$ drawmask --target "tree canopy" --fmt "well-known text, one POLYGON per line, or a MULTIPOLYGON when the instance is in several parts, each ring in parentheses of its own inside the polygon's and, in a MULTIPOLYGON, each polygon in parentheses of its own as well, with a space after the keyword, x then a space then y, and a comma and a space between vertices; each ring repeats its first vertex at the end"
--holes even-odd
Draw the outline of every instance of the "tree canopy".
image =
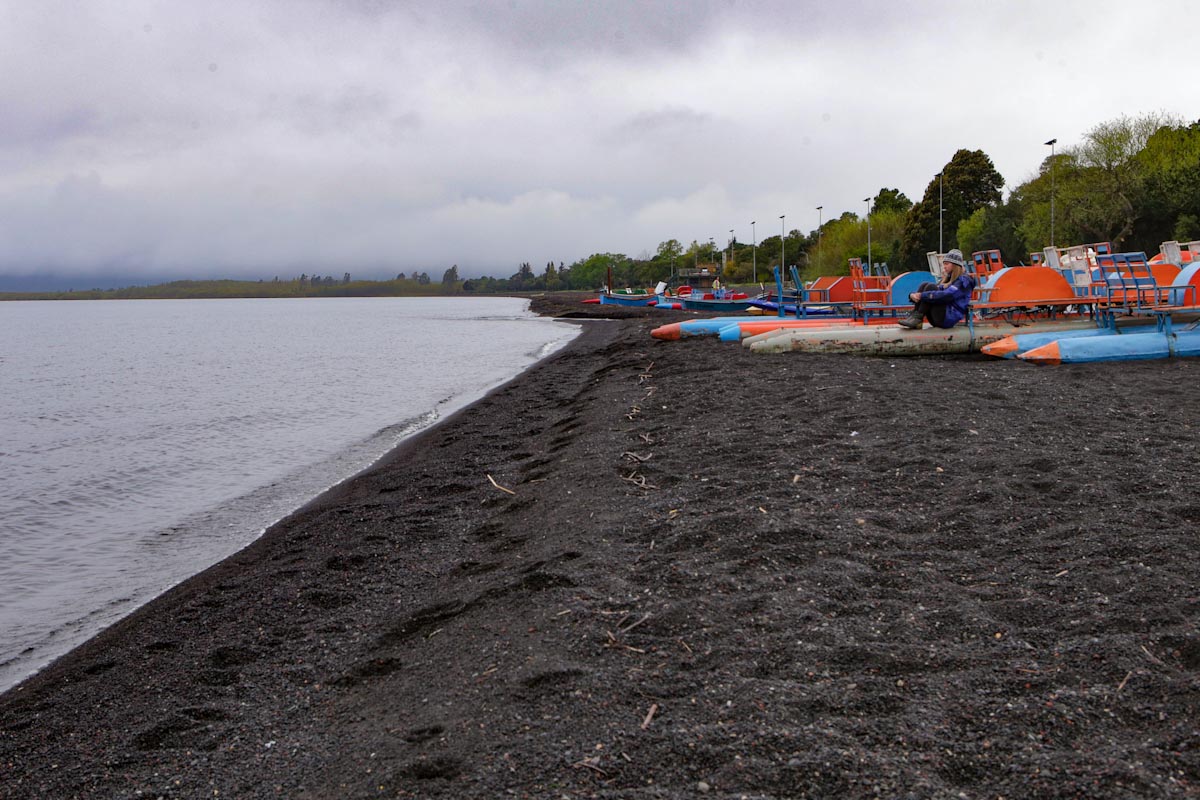
POLYGON ((989 157, 981 150, 959 149, 943 168, 927 185, 922 200, 909 209, 900 245, 899 260, 905 269, 925 269, 925 253, 932 251, 945 251, 959 246, 957 232, 959 224, 981 208, 999 203, 1004 180, 989 157))

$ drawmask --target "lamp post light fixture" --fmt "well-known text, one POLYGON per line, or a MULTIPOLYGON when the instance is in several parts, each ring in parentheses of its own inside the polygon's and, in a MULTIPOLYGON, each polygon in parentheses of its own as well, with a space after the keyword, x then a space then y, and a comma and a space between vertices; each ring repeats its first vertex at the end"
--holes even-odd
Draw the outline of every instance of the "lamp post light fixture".
POLYGON ((821 248, 822 226, 822 218, 823 206, 816 207, 819 213, 819 217, 817 233, 818 233, 817 260, 818 274, 821 270, 821 248))
POLYGON ((1057 141, 1055 137, 1043 144, 1051 147, 1051 176, 1052 180, 1051 199, 1050 234, 1050 243, 1051 247, 1055 246, 1054 228, 1055 206, 1055 152, 1054 147, 1057 141))
POLYGON ((752 272, 753 282, 757 284, 756 259, 756 246, 755 221, 751 221, 752 231, 752 272))
POLYGON ((871 232, 870 221, 871 199, 870 197, 863 199, 867 204, 867 215, 866 213, 867 231, 868 257, 868 275, 872 265, 871 246, 871 232))

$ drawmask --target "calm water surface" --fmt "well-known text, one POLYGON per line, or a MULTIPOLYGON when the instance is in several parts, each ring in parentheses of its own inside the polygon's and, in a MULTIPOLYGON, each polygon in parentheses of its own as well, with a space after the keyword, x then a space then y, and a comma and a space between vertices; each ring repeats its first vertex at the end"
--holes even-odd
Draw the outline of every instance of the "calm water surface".
POLYGON ((0 691, 166 589, 246 545, 268 526, 326 488, 365 467, 401 440, 478 397, 573 337, 575 326, 530 315, 525 301, 508 298, 375 298, 361 299, 21 302, 0 303, 0 691))

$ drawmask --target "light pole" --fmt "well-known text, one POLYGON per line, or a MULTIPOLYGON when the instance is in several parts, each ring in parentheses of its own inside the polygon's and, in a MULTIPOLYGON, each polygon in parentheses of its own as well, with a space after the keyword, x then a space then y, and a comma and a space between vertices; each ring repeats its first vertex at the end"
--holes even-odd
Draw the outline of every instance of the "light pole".
POLYGON ((822 218, 823 206, 819 206, 815 208, 819 213, 819 219, 817 232, 818 236, 817 258, 818 264, 818 275, 821 271, 821 248, 822 226, 822 218))
MULTIPOLYGON (((780 275, 783 276, 786 269, 785 262, 786 261, 785 256, 785 215, 780 215, 781 225, 781 252, 780 275)), ((780 308, 782 309, 782 297, 780 308)))
POLYGON ((1054 147, 1057 141, 1055 137, 1043 144, 1051 147, 1051 167, 1052 187, 1051 191, 1050 244, 1052 248, 1055 244, 1054 227, 1055 205, 1055 168, 1054 147))
POLYGON ((756 246, 755 221, 751 221, 752 231, 752 268, 753 282, 757 284, 756 259, 756 246))
POLYGON ((726 263, 726 267, 733 259, 734 230, 734 229, 729 229, 730 237, 730 249, 729 258, 726 263))
POLYGON ((944 252, 943 233, 943 219, 944 203, 943 199, 944 181, 944 172, 938 174, 939 180, 939 249, 938 247, 939 256, 944 252))
POLYGON ((710 236, 710 264, 713 268, 715 273, 715 245, 714 238, 710 236))
POLYGON ((866 213, 867 231, 868 257, 868 275, 872 266, 871 245, 870 210, 871 204, 871 198, 869 197, 863 199, 867 204, 867 215, 866 213))

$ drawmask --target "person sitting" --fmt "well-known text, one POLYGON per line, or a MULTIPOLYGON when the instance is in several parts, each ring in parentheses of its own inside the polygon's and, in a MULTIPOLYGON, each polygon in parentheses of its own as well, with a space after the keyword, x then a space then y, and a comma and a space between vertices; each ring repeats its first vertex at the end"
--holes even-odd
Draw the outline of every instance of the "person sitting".
POLYGON ((943 256, 943 275, 940 282, 923 282, 916 292, 910 293, 909 298, 914 304, 912 311, 897 322, 900 326, 910 329, 920 329, 927 318, 934 327, 949 329, 965 318, 975 285, 975 279, 965 271, 965 260, 960 250, 952 249, 943 256))

